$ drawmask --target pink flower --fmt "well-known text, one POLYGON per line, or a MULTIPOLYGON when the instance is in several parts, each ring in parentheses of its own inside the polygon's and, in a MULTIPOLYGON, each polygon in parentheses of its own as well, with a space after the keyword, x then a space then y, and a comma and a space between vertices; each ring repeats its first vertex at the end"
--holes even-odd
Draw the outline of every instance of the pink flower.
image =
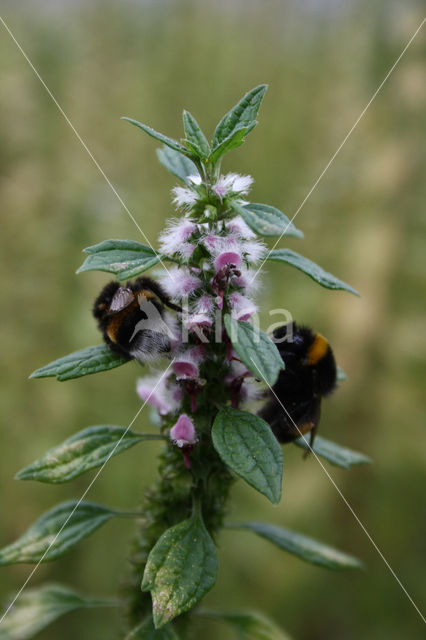
POLYGON ((175 444, 180 448, 182 448, 193 445, 197 442, 194 425, 190 418, 186 414, 182 414, 177 421, 170 431, 170 437, 174 444, 175 444))
POLYGON ((207 234, 209 235, 205 236, 203 242, 206 247, 210 253, 214 253, 221 242, 222 242, 223 238, 219 236, 212 234, 207 234))
POLYGON ((155 376, 147 376, 138 380, 137 385, 137 392, 141 399, 151 406, 155 407, 161 415, 165 415, 169 413, 174 413, 180 408, 182 399, 182 391, 179 386, 169 380, 169 375, 160 374, 155 376))
POLYGON ((231 400, 233 408, 238 408, 240 402, 247 400, 250 383, 247 379, 251 377, 252 373, 239 361, 232 360, 229 374, 225 378, 225 383, 231 394, 231 400))
POLYGON ((181 187, 173 187, 172 191, 174 195, 173 202, 179 207, 185 208, 189 208, 195 204, 197 200, 197 194, 189 188, 181 187))
POLYGON ((198 300, 195 308, 195 312, 198 313, 209 315, 213 313, 214 306, 213 299, 207 295, 202 295, 198 300))
POLYGON ((259 261, 266 253, 266 247, 263 243, 256 240, 252 240, 241 243, 242 252, 246 260, 249 264, 253 264, 259 261))
POLYGON ((185 326, 189 331, 194 330, 198 328, 209 327, 211 326, 213 322, 211 317, 204 313, 195 313, 193 314, 189 314, 185 316, 183 320, 185 326))
POLYGON ((237 292, 235 292, 229 295, 229 301, 231 308, 232 312, 231 314, 234 319, 241 321, 245 321, 249 320, 252 315, 257 312, 258 308, 257 307, 252 300, 248 298, 237 292))
POLYGON ((222 270, 225 266, 232 266, 237 269, 241 264, 242 260, 242 253, 241 248, 236 238, 229 236, 225 237, 211 236, 207 236, 203 242, 213 257, 213 263, 216 273, 222 270))
POLYGON ((234 277, 233 283, 240 288, 245 289, 247 293, 252 293, 256 292, 260 285, 260 280, 259 275, 255 269, 251 269, 244 266, 241 266, 239 270, 239 275, 234 277))
POLYGON ((241 216, 236 216, 238 217, 233 218, 226 223, 226 228, 230 234, 235 236, 240 239, 244 239, 249 240, 256 238, 256 235, 245 222, 241 216))
POLYGON ((199 376, 199 363, 204 360, 205 355, 203 349, 200 347, 192 347, 181 353, 176 357, 173 365, 173 369, 177 380, 197 380, 199 376))
MULTIPOLYGON (((187 242, 191 236, 197 229, 197 225, 185 218, 170 220, 168 226, 160 235, 159 240, 160 251, 168 256, 172 256, 176 253, 184 255, 183 251, 188 252, 187 246, 189 243, 187 242)), ((191 253, 188 255, 191 255, 194 248, 194 245, 189 245, 193 247, 191 253)))
POLYGON ((213 298, 207 295, 203 295, 195 303, 192 309, 193 313, 188 313, 183 316, 183 323, 187 329, 195 331, 200 327, 201 329, 211 327, 213 323, 213 315, 214 305, 213 298))
POLYGON ((180 253, 182 257, 188 260, 192 255, 196 247, 196 245, 188 242, 185 242, 181 244, 181 245, 178 252, 180 253))
POLYGON ((185 414, 182 414, 170 431, 170 437, 173 443, 181 449, 184 457, 185 466, 189 469, 191 465, 189 457, 192 451, 194 446, 198 441, 193 423, 189 417, 185 414))
POLYGON ((231 266, 238 268, 241 264, 241 257, 238 252, 232 251, 224 251, 218 255, 214 262, 214 267, 217 273, 226 266, 231 266))
POLYGON ((201 280, 196 276, 191 274, 190 270, 185 267, 174 267, 169 269, 169 273, 162 276, 161 283, 166 292, 171 299, 175 301, 179 301, 184 297, 193 293, 201 284, 201 280))
POLYGON ((250 175, 243 176, 235 173, 228 173, 228 174, 220 176, 213 188, 214 193, 220 198, 222 198, 230 193, 235 193, 246 194, 249 192, 253 179, 250 175))

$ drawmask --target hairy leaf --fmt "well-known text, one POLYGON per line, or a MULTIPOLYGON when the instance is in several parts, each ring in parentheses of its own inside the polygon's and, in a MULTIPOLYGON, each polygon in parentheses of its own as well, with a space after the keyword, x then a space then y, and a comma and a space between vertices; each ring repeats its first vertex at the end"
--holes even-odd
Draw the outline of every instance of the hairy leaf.
POLYGON ((28 640, 61 616, 76 609, 109 606, 116 606, 116 603, 107 600, 89 599, 81 596, 73 590, 65 586, 57 584, 49 584, 36 589, 27 589, 21 594, 3 620, 0 625, 0 640, 28 640))
POLYGON ((171 625, 167 625, 159 629, 155 629, 152 616, 148 616, 141 624, 136 627, 126 636, 125 640, 179 640, 179 637, 171 625))
POLYGON ((105 345, 93 346, 74 352, 52 362, 45 366, 34 371, 29 377, 32 378, 57 377, 58 381, 64 381, 112 369, 126 363, 130 360, 114 353, 105 345))
POLYGON ((88 536, 103 524, 118 514, 111 510, 97 504, 87 502, 67 501, 56 506, 44 514, 17 540, 0 551, 0 565, 23 563, 36 563, 42 559, 45 562, 53 560, 65 553, 82 539, 88 536))
POLYGON ((35 480, 47 483, 62 483, 67 482, 91 469, 99 467, 112 457, 119 454, 143 440, 164 439, 162 435, 137 434, 123 427, 104 425, 87 427, 75 434, 59 445, 50 449, 40 458, 17 473, 16 478, 20 480, 35 480))
POLYGON ((153 614, 154 624, 157 629, 162 627, 179 615, 187 611, 197 604, 200 600, 215 584, 217 575, 217 560, 215 546, 199 514, 194 514, 192 517, 165 531, 149 554, 142 582, 142 591, 150 590, 153 602, 153 614))
POLYGON ((222 119, 217 126, 213 136, 213 148, 217 147, 224 139, 231 135, 236 128, 240 126, 248 127, 247 134, 256 124, 256 117, 265 92, 268 85, 259 85, 247 93, 222 119))
POLYGON ((255 376, 271 386, 275 384, 281 369, 284 369, 284 363, 276 346, 268 336, 258 328, 254 328, 250 323, 239 321, 234 319, 227 313, 224 318, 225 327, 234 349, 240 359, 255 376))
POLYGON ((268 498, 272 503, 276 504, 280 501, 281 493, 283 461, 281 448, 267 423, 257 416, 248 412, 227 407, 220 410, 215 419, 212 430, 213 445, 223 461, 228 467, 253 487, 268 498))
POLYGON ((242 145, 244 141, 245 136, 249 130, 249 127, 241 126, 237 126, 229 136, 225 138, 216 146, 214 148, 209 157, 209 162, 213 164, 217 162, 223 155, 229 151, 242 145))
POLYGON ((127 121, 141 129, 150 136, 166 145, 167 146, 185 155, 192 155, 185 147, 175 140, 158 132, 147 125, 143 124, 138 121, 128 117, 122 117, 122 119, 127 121))
POLYGON ((207 159, 210 153, 210 146, 204 134, 195 119, 188 111, 184 110, 183 113, 183 119, 186 142, 189 143, 190 150, 200 157, 203 160, 207 159))
POLYGON ((240 529, 246 529, 251 531, 275 544, 280 548, 291 553, 312 564, 318 565, 332 570, 359 569, 363 566, 359 560, 352 556, 347 554, 316 540, 299 533, 273 525, 267 523, 257 522, 249 522, 233 526, 229 528, 240 529))
POLYGON ((253 203, 242 206, 235 202, 232 202, 231 205, 235 211, 243 218, 250 228, 258 234, 266 237, 281 236, 291 236, 301 238, 303 237, 303 232, 296 228, 290 220, 279 210, 269 205, 253 203))
POLYGON ((158 161, 172 174, 187 184, 191 183, 187 180, 188 176, 198 175, 198 170, 194 163, 191 160, 181 153, 169 148, 165 146, 162 148, 157 150, 158 161))
POLYGON ((267 252, 263 258, 270 261, 283 262, 292 266, 305 273, 311 278, 322 286, 330 289, 341 290, 345 290, 358 296, 360 295, 354 288, 324 270, 312 261, 289 249, 278 249, 267 252))
MULTIPOLYGON (((322 457, 329 461, 333 465, 347 469, 359 464, 367 464, 372 462, 371 458, 362 453, 341 446, 316 435, 312 449, 317 455, 322 457)), ((302 436, 293 442, 294 444, 306 450, 310 450, 309 443, 309 437, 302 436)))
POLYGON ((111 239, 86 248, 83 251, 89 255, 75 273, 97 270, 112 273, 117 276, 119 281, 134 277, 145 271, 163 260, 165 256, 156 252, 152 248, 135 241, 111 239))

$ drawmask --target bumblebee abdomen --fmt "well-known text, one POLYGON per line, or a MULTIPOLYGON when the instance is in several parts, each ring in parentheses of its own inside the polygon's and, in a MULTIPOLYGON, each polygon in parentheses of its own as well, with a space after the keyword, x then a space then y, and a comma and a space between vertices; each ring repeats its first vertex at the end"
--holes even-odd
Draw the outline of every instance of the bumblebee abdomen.
POLYGON ((314 366, 317 377, 317 383, 320 394, 323 396, 330 394, 335 389, 337 380, 337 368, 333 352, 328 342, 326 351, 314 366))
POLYGON ((286 368, 281 371, 269 397, 269 400, 259 412, 260 417, 270 424, 273 432, 279 441, 283 443, 289 442, 309 432, 314 434, 320 418, 321 398, 330 393, 336 386, 336 366, 332 350, 326 338, 320 334, 314 332, 309 328, 292 323, 279 327, 274 333, 274 338, 280 340, 277 346, 286 368))

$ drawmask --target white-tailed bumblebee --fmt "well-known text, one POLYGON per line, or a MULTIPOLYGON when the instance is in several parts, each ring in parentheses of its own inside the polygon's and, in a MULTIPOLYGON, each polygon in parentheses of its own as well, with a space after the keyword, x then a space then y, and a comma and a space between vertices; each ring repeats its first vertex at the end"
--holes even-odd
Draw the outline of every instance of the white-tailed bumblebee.
POLYGON ((336 385, 336 364, 332 350, 327 340, 321 334, 313 332, 309 327, 299 326, 294 322, 278 327, 272 335, 286 368, 280 372, 278 379, 273 388, 276 397, 272 392, 268 392, 268 400, 259 412, 259 416, 269 423, 274 434, 280 443, 291 442, 303 434, 310 432, 310 445, 312 446, 320 417, 321 399, 332 392, 336 385))
POLYGON ((114 281, 107 284, 96 299, 93 308, 93 315, 97 319, 99 328, 108 347, 114 352, 129 358, 134 358, 141 362, 151 361, 168 352, 173 338, 173 322, 170 316, 165 312, 164 305, 176 310, 181 310, 176 305, 172 304, 163 290, 155 281, 146 277, 141 277, 132 282, 128 282, 124 287, 114 281))

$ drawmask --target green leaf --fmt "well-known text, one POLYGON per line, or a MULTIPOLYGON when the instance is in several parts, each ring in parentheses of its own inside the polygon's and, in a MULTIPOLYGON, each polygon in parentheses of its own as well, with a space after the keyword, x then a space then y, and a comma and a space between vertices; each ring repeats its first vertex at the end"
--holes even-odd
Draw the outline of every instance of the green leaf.
MULTIPOLYGON (((348 469, 355 465, 364 464, 368 464, 372 462, 371 458, 362 453, 341 446, 316 435, 312 449, 319 456, 324 458, 334 465, 343 468, 348 469)), ((310 450, 309 442, 309 438, 303 436, 294 441, 294 444, 306 450, 310 450)))
POLYGON ((215 546, 199 515, 195 512, 192 517, 165 531, 149 554, 142 582, 142 591, 150 590, 153 602, 153 614, 154 624, 157 629, 162 627, 179 615, 187 611, 197 604, 204 595, 214 586, 217 576, 217 560, 215 546))
POLYGON ((137 434, 123 427, 103 425, 85 428, 72 436, 59 445, 50 449, 39 459, 17 473, 16 479, 23 480, 36 480, 42 482, 55 484, 67 482, 91 469, 99 467, 112 457, 119 454, 143 440, 152 440, 165 439, 162 435, 137 434))
POLYGON ((188 111, 184 110, 183 113, 183 119, 184 129, 186 137, 186 141, 189 145, 190 150, 200 157, 202 160, 206 160, 210 154, 210 146, 204 134, 195 119, 188 111))
POLYGON ((181 153, 171 149, 166 146, 160 149, 157 149, 157 154, 159 162, 172 174, 187 184, 191 183, 186 179, 190 176, 199 174, 198 169, 192 161, 181 153))
POLYGON ((322 543, 316 540, 299 533, 266 523, 258 522, 248 522, 238 525, 232 525, 228 528, 237 529, 246 529, 251 531, 273 543, 281 549, 289 552, 312 564, 318 565, 333 570, 356 569, 364 568, 362 563, 354 557, 322 543))
POLYGON ((145 271, 163 260, 165 256, 156 252, 152 248, 135 241, 111 239, 86 248, 83 251, 89 255, 76 272, 77 273, 94 270, 107 272, 115 274, 119 281, 134 277, 145 271))
POLYGON ((220 143, 231 135, 237 127, 244 126, 248 128, 247 134, 256 124, 256 117, 265 92, 268 85, 259 85, 247 93, 222 119, 217 126, 213 136, 213 148, 217 147, 220 143))
POLYGON ((297 229, 289 219, 279 210, 274 207, 268 205, 255 203, 242 206, 235 202, 231 202, 230 205, 236 213, 240 215, 252 230, 258 234, 266 237, 281 236, 290 236, 302 238, 304 233, 297 229))
POLYGON ((167 146, 185 155, 192 155, 185 147, 175 140, 156 131, 150 127, 131 118, 127 117, 122 117, 122 119, 127 121, 141 129, 150 136, 166 145, 167 146))
POLYGON ((263 332, 259 329, 253 327, 250 323, 239 321, 234 319, 227 313, 224 318, 225 327, 234 349, 240 359, 252 373, 270 386, 274 385, 278 377, 280 371, 285 366, 277 348, 268 335, 263 332))
POLYGON ((256 612, 223 612, 211 611, 202 609, 196 613, 201 616, 219 620, 230 624, 238 634, 242 640, 290 640, 290 637, 280 629, 270 620, 263 615, 256 612))
POLYGON ((209 157, 208 161, 212 164, 216 163, 223 155, 229 151, 242 145, 244 141, 245 136, 249 130, 249 127, 241 126, 237 126, 233 132, 214 148, 209 157))
POLYGON ((276 504, 280 501, 281 493, 283 462, 282 451, 268 424, 259 417, 248 412, 225 407, 219 411, 215 419, 212 430, 212 437, 213 445, 223 461, 228 467, 253 487, 268 498, 272 503, 276 504))
POLYGON ((105 345, 93 346, 74 352, 52 362, 45 366, 34 371, 29 377, 32 378, 57 377, 58 381, 64 381, 112 369, 126 363, 130 360, 114 353, 105 345))
POLYGON ((84 598, 70 588, 57 584, 50 584, 39 588, 25 590, 19 597, 0 625, 0 640, 28 640, 32 638, 40 631, 57 619, 67 613, 77 609, 110 606, 116 606, 116 603, 107 600, 91 599, 84 598))
POLYGON ((311 278, 322 286, 330 289, 341 290, 345 290, 359 296, 359 293, 349 285, 324 270, 312 261, 289 249, 278 249, 268 252, 264 257, 265 260, 283 262, 288 264, 307 274, 311 278))
POLYGON ((56 506, 44 514, 17 540, 0 551, 0 566, 21 563, 37 563, 43 558, 44 562, 53 560, 65 553, 82 539, 88 536, 103 524, 119 514, 116 512, 97 504, 87 502, 67 501, 56 506))
POLYGON ((155 629, 152 616, 148 616, 141 624, 136 627, 126 636, 125 640, 179 640, 178 635, 170 625, 165 626, 160 629, 155 629))

